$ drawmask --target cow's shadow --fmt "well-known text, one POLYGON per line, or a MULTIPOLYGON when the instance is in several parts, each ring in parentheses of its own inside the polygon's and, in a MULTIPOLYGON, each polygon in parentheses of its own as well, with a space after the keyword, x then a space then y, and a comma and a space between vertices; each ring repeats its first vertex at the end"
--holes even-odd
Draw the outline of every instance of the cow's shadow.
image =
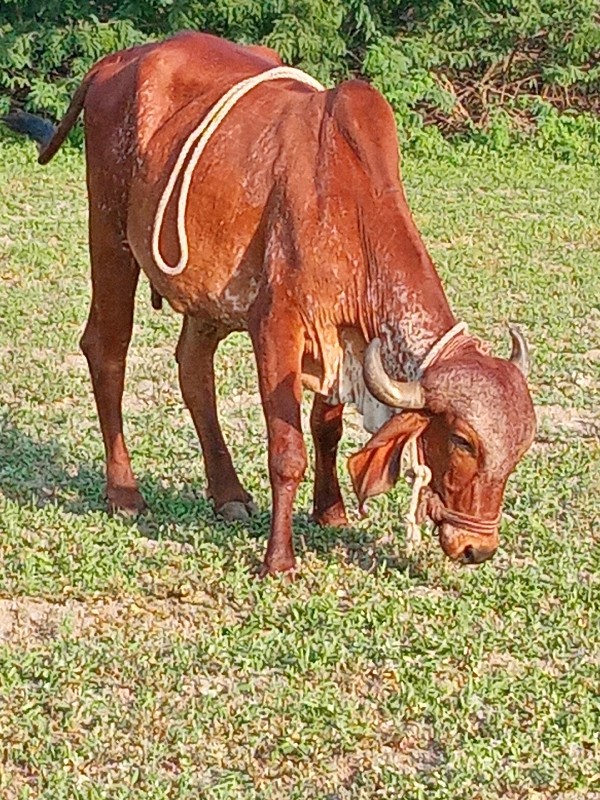
MULTIPOLYGON (((71 463, 56 440, 40 441, 34 439, 10 423, 0 418, 0 493, 17 504, 41 508, 51 504, 56 505, 68 513, 83 516, 105 511, 103 464, 71 463)), ((197 539, 195 521, 202 520, 201 540, 218 545, 230 544, 233 532, 266 541, 269 533, 270 510, 266 508, 244 522, 230 523, 218 518, 200 486, 192 484, 181 489, 149 475, 140 475, 140 488, 149 505, 148 511, 129 522, 145 537, 151 540, 164 540, 164 530, 168 529, 168 538, 183 545, 197 539)), ((338 528, 317 526, 306 513, 296 513, 294 517, 295 547, 298 554, 313 553, 325 561, 344 559, 369 572, 385 569, 401 570, 416 579, 424 579, 425 571, 418 558, 402 554, 402 532, 391 541, 380 541, 377 530, 363 526, 338 528)), ((253 569, 259 566, 257 561, 248 565, 253 569)))

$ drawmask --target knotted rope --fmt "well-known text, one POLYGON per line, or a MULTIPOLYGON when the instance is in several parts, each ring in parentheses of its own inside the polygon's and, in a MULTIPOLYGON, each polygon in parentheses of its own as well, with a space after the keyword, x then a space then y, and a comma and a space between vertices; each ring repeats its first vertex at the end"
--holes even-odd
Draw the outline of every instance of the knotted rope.
MULTIPOLYGON (((418 434, 408 440, 402 455, 407 457, 409 470, 411 474, 412 488, 411 500, 408 513, 404 516, 407 527, 407 551, 417 547, 421 542, 421 531, 417 516, 421 491, 431 483, 432 475, 430 468, 425 464, 421 463, 418 444, 418 434)), ((468 332, 468 325, 464 322, 460 322, 455 325, 434 344, 421 363, 418 369, 417 376, 418 381, 422 378, 426 369, 439 359, 443 352, 448 349, 451 342, 459 335, 468 332)))
POLYGON ((406 548, 409 553, 421 543, 421 529, 417 517, 421 491, 428 486, 432 478, 431 469, 420 461, 418 446, 418 436, 415 435, 408 440, 405 449, 412 478, 412 491, 409 509, 405 516, 406 528, 406 548))
POLYGON ((185 141, 160 199, 154 221, 152 235, 152 253, 157 266, 167 275, 177 275, 183 272, 188 263, 189 251, 185 220, 188 196, 194 170, 205 148, 213 134, 239 100, 254 88, 264 82, 279 79, 292 79, 306 84, 319 91, 323 91, 324 87, 315 79, 298 69, 283 66, 271 69, 238 82, 225 93, 211 108, 201 122, 192 132, 185 141), (177 207, 177 231, 180 253, 179 261, 174 265, 167 264, 161 254, 159 241, 166 209, 190 151, 191 155, 183 173, 177 207))

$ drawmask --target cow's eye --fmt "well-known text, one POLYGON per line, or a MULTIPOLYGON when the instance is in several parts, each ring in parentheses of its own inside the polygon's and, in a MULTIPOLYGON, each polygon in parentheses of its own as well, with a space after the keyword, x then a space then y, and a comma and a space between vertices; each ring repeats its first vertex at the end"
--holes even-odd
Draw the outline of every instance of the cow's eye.
POLYGON ((475 453, 475 449, 473 445, 469 440, 462 436, 458 434, 451 434, 450 439, 453 445, 458 448, 467 452, 474 456, 475 453))

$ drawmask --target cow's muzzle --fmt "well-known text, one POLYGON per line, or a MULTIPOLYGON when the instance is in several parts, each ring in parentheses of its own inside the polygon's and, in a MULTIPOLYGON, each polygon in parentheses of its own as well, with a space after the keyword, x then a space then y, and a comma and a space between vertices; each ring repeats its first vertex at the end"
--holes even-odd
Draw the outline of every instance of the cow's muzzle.
POLYGON ((498 533, 482 535, 467 531, 447 523, 441 523, 439 527, 439 540, 444 553, 453 560, 468 565, 480 564, 492 557, 498 548, 498 533))

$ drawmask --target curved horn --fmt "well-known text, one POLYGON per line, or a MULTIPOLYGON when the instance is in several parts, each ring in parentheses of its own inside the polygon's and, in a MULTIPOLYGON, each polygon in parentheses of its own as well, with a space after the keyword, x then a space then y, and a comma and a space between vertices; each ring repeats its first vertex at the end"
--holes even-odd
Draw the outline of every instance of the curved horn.
POLYGON ((510 358, 511 362, 516 365, 526 379, 530 368, 530 361, 528 347, 526 340, 518 327, 512 324, 508 325, 510 335, 512 340, 512 350, 510 358))
POLYGON ((369 391, 376 399, 389 406, 397 408, 422 409, 425 405, 425 395, 423 389, 418 381, 408 382, 403 382, 392 380, 386 372, 381 359, 381 340, 375 337, 366 348, 364 359, 363 372, 365 383, 369 391))

